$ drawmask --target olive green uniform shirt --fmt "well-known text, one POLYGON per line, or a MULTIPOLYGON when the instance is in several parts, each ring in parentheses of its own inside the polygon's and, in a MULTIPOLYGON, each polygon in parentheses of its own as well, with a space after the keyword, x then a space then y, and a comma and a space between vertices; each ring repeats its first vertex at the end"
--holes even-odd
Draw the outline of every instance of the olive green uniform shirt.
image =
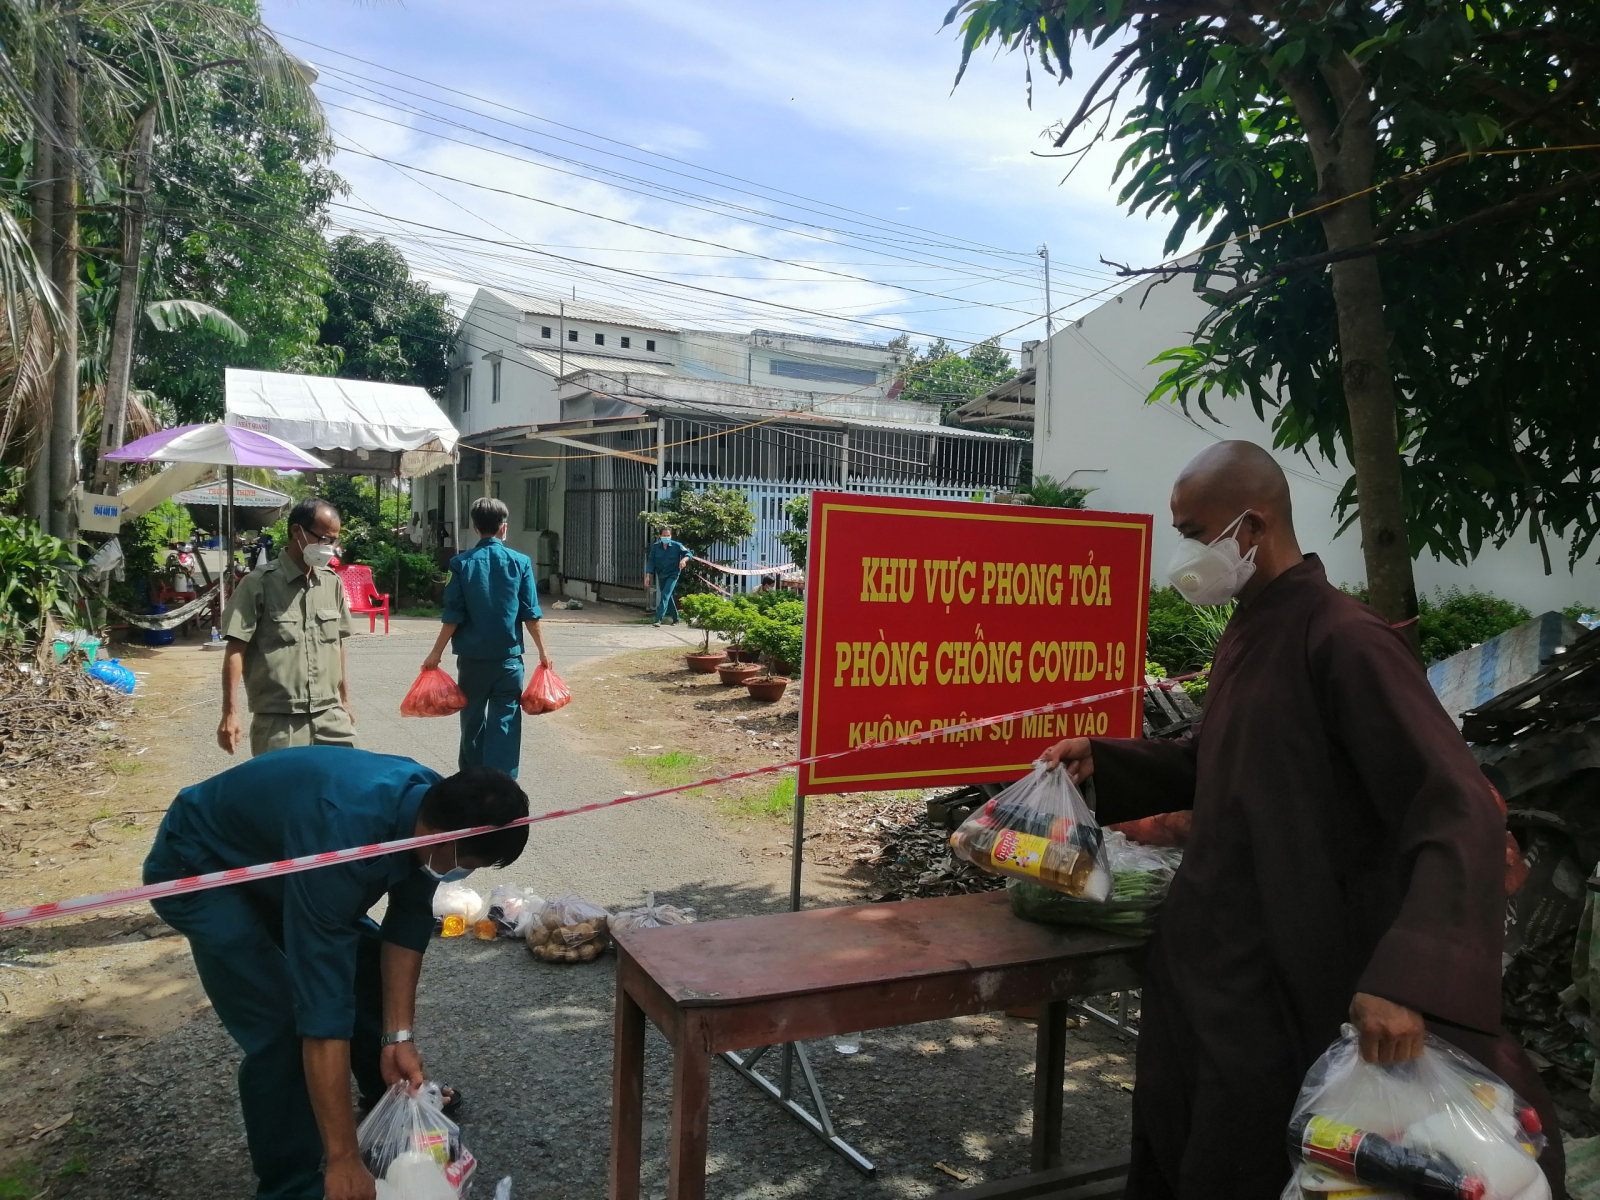
POLYGON ((243 578, 224 611, 221 632, 224 637, 247 643, 244 658, 244 683, 251 713, 313 714, 340 704, 339 689, 342 678, 340 641, 354 632, 340 577, 330 569, 317 569, 307 578, 284 554, 243 578))

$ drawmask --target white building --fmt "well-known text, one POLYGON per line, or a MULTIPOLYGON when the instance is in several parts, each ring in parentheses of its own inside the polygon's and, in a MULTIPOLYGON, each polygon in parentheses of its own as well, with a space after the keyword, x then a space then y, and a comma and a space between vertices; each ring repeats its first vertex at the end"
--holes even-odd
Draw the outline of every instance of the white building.
POLYGON ((432 532, 453 527, 479 495, 494 494, 511 509, 509 543, 535 560, 541 582, 556 581, 567 593, 592 598, 600 588, 640 590, 646 534, 639 515, 678 487, 733 486, 745 491, 757 516, 757 531, 744 545, 717 548, 717 557, 757 568, 786 561, 776 536, 790 527, 782 505, 817 488, 963 499, 1015 485, 1025 441, 941 425, 939 407, 889 395, 897 364, 888 346, 765 330, 742 334, 668 328, 620 308, 480 288, 462 321, 444 407, 463 438, 454 498, 443 473, 421 482, 413 500, 417 520, 432 532))
MULTIPOLYGON (((1030 361, 1014 383, 964 407, 959 416, 969 424, 1035 425, 1034 472, 1095 490, 1086 502, 1093 508, 1154 514, 1157 533, 1153 563, 1158 579, 1177 540, 1170 527, 1169 492, 1178 471, 1197 452, 1216 440, 1245 439, 1272 450, 1272 433, 1247 400, 1211 399, 1215 422, 1194 407, 1189 415, 1174 403, 1145 403, 1164 369, 1151 361, 1167 349, 1186 344, 1209 308, 1183 278, 1167 284, 1138 283, 1033 347, 1030 361)), ((1578 602, 1600 605, 1600 567, 1586 560, 1569 572, 1566 542, 1549 537, 1553 574, 1545 576, 1540 551, 1524 530, 1502 548, 1487 547, 1468 568, 1425 554, 1414 565, 1419 593, 1454 587, 1475 588, 1521 603, 1536 613, 1578 602)), ((1303 550, 1319 552, 1334 583, 1358 583, 1366 578, 1357 524, 1340 534, 1334 503, 1350 472, 1318 458, 1272 451, 1289 476, 1296 524, 1303 550)))

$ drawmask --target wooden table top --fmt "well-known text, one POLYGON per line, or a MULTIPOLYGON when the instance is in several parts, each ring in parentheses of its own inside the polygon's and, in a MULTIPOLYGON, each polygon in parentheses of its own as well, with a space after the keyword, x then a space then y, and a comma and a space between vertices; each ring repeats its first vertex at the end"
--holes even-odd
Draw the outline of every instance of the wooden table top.
POLYGON ((1021 920, 1011 913, 1003 890, 969 895, 810 910, 615 933, 616 941, 675 1003, 684 1007, 742 1004, 851 987, 1021 966, 1058 959, 1125 952, 1143 947, 1145 940, 1088 929, 1057 928, 1021 920))

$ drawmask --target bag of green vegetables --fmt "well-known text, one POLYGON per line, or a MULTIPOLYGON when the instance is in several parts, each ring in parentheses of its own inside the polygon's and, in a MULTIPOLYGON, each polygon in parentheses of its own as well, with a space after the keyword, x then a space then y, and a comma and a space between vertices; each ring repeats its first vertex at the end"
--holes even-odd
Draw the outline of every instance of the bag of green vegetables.
POLYGON ((1106 830, 1103 847, 1109 859, 1112 875, 1112 889, 1106 901, 1086 901, 1018 878, 1007 881, 1008 897, 1013 914, 1026 920, 1055 925, 1084 926, 1136 936, 1152 935, 1169 885, 1183 853, 1177 848, 1149 846, 1132 842, 1116 830, 1106 830))

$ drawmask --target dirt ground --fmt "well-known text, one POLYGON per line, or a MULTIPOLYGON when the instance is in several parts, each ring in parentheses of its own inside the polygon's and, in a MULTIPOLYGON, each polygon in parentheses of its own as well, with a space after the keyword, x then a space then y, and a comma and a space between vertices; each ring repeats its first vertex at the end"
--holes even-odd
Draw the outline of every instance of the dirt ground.
MULTIPOLYGON (((0 1173, 7 1164, 72 1134, 77 1084, 87 1076, 118 1072, 121 1060, 146 1041, 180 1025, 205 1005, 184 944, 143 904, 73 922, 43 924, 0 935, 0 1076, 5 1082, 5 1103, 0 1105, 0 1173)), ((134 670, 140 685, 113 728, 83 731, 96 742, 88 759, 57 778, 11 768, 3 796, 3 846, 0 850, 0 908, 9 908, 134 884, 155 827, 180 783, 173 757, 162 752, 162 728, 196 704, 211 702, 219 660, 189 647, 187 654, 129 646, 116 649, 124 665, 134 670)))

